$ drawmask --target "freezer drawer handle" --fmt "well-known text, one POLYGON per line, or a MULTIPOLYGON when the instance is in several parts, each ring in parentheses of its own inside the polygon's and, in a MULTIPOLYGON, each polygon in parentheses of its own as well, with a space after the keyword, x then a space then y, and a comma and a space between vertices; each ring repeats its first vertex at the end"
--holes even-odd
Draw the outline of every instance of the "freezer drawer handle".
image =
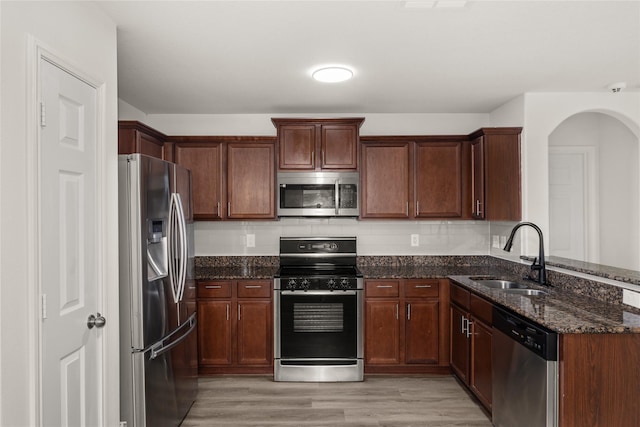
POLYGON ((96 328, 100 328, 104 327, 106 323, 106 319, 99 313, 98 312, 96 316, 92 314, 90 315, 87 321, 87 325, 88 329, 92 329, 95 325, 96 328))

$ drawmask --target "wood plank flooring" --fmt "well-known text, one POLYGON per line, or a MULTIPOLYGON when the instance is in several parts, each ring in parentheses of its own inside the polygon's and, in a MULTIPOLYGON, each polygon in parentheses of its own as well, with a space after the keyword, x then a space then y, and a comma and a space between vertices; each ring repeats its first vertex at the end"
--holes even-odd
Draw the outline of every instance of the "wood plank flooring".
POLYGON ((198 398, 183 423, 182 427, 207 426, 223 426, 243 427, 247 426, 350 427, 369 427, 373 426, 394 427, 447 427, 451 426, 492 427, 491 422, 480 408, 451 376, 366 376, 364 382, 328 383, 308 383, 274 382, 270 376, 217 376, 200 378, 198 398))

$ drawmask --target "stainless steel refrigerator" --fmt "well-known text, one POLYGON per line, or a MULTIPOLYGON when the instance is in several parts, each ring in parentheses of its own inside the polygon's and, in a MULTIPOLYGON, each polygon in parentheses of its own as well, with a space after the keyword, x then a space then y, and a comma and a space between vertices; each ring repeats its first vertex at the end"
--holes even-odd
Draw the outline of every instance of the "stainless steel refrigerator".
POLYGON ((128 427, 152 427, 179 426, 195 399, 197 391, 197 352, 192 205, 191 200, 191 174, 189 170, 169 162, 138 154, 119 156, 119 241, 120 251, 121 417, 128 427))

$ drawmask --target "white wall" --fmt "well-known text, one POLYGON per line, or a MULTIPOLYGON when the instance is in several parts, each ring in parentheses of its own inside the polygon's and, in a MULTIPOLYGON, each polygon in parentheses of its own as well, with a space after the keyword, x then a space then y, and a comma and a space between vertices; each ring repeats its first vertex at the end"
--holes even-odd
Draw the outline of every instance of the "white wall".
MULTIPOLYGON (((107 140, 113 143, 111 169, 114 180, 109 199, 114 207, 117 202, 116 166, 117 162, 117 80, 116 27, 96 6, 83 2, 4 2, 0 3, 0 39, 1 47, 0 90, 2 95, 0 99, 0 232, 2 236, 0 244, 0 305, 0 412, 0 426, 35 426, 37 421, 36 395, 37 391, 35 364, 37 360, 33 343, 37 341, 35 334, 36 303, 33 250, 28 242, 33 241, 36 231, 28 213, 34 202, 28 195, 32 176, 29 172, 35 163, 33 132, 28 130, 28 118, 36 112, 27 110, 32 93, 29 89, 34 77, 31 71, 31 65, 35 59, 35 52, 30 52, 28 35, 32 35, 49 49, 98 81, 106 83, 106 103, 103 107, 107 128, 103 130, 107 140)), ((110 378, 108 386, 110 405, 118 406, 118 381, 110 378)), ((117 241, 113 240, 106 249, 113 260, 105 268, 117 265, 117 241)), ((109 230, 117 230, 117 215, 108 217, 109 230)), ((113 285, 117 285, 117 272, 106 274, 115 279, 113 285)), ((113 351, 117 360, 117 345, 113 351)))

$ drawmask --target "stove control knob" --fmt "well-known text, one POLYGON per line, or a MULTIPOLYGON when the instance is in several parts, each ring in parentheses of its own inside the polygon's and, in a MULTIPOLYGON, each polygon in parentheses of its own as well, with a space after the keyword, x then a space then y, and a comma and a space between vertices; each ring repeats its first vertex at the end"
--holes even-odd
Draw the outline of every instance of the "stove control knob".
POLYGON ((335 279, 334 278, 330 278, 327 282, 327 287, 330 289, 335 289, 337 285, 337 283, 335 279))
POLYGON ((287 283, 287 289, 292 290, 293 290, 296 288, 297 284, 296 279, 292 279, 294 278, 290 279, 289 279, 287 283))
POLYGON ((349 280, 346 278, 342 278, 340 282, 340 287, 343 289, 348 289, 350 286, 349 280))
POLYGON ((310 286, 310 281, 306 279, 303 279, 301 283, 301 288, 304 290, 308 290, 310 286))

